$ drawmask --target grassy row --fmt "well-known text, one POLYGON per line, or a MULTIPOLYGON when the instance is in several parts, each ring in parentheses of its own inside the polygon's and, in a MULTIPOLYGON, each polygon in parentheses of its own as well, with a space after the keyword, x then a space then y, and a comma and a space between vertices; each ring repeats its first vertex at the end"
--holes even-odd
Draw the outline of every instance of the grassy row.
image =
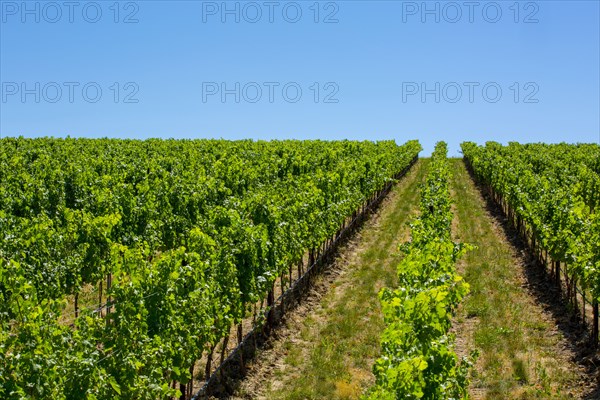
POLYGON ((254 398, 280 400, 326 399, 337 400, 357 399, 376 380, 371 372, 373 363, 380 353, 379 337, 384 328, 379 301, 374 301, 381 287, 397 285, 395 267, 402 257, 397 250, 399 244, 408 238, 408 223, 419 210, 419 183, 423 182, 429 159, 418 161, 408 174, 394 187, 374 217, 369 220, 336 261, 333 276, 319 281, 327 290, 316 304, 311 304, 308 316, 301 312, 286 321, 289 330, 281 342, 275 345, 277 363, 272 363, 265 352, 264 366, 253 371, 249 379, 245 379, 238 398, 254 398), (272 375, 269 365, 275 365, 272 375))
POLYGON ((585 378, 572 357, 569 344, 560 328, 561 324, 550 311, 548 301, 552 301, 553 294, 543 282, 543 271, 528 263, 529 259, 511 244, 510 238, 502 228, 503 219, 491 210, 475 184, 461 159, 451 159, 451 189, 454 200, 454 240, 473 244, 478 248, 469 252, 459 261, 458 269, 470 286, 470 294, 462 302, 451 327, 461 339, 461 347, 476 348, 480 352, 469 389, 472 396, 478 399, 565 399, 584 398, 583 394, 594 382, 589 377, 585 378))

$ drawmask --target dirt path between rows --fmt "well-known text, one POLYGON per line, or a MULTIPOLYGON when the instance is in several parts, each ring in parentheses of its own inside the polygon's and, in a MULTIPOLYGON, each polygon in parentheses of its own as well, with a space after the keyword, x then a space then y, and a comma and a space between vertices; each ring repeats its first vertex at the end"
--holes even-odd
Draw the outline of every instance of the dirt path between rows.
POLYGON ((495 207, 481 194, 461 160, 451 160, 452 173, 451 190, 453 196, 455 220, 453 227, 454 240, 475 244, 478 248, 463 258, 457 268, 471 286, 471 293, 462 303, 453 322, 453 331, 457 336, 456 344, 459 355, 465 355, 476 347, 480 352, 470 389, 471 399, 592 399, 599 398, 596 391, 597 381, 582 364, 579 349, 576 328, 569 328, 568 316, 563 305, 564 312, 556 312, 561 305, 549 298, 551 294, 543 281, 543 277, 507 225, 505 220, 495 207))
POLYGON ((395 267, 399 260, 398 245, 408 239, 409 231, 408 221, 417 213, 419 201, 418 187, 424 176, 426 161, 420 160, 411 170, 393 189, 376 212, 344 247, 333 264, 319 279, 303 303, 289 316, 248 368, 247 375, 240 383, 234 399, 356 399, 375 381, 371 371, 374 360, 379 356, 379 337, 384 325, 377 294, 382 286, 396 286, 396 276, 395 267))

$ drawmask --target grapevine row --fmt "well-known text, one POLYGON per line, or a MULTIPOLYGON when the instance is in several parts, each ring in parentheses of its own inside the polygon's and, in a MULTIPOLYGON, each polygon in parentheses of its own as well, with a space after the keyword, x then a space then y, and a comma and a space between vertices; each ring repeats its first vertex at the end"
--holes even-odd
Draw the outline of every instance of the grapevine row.
POLYGON ((468 250, 471 246, 452 242, 451 237, 452 212, 448 184, 450 174, 448 165, 446 143, 439 142, 432 155, 429 172, 425 184, 421 187, 420 216, 411 225, 411 241, 402 246, 405 256, 397 267, 399 285, 397 289, 383 288, 379 295, 382 306, 386 327, 381 337, 382 354, 373 367, 376 382, 364 399, 458 399, 467 397, 468 375, 473 359, 463 358, 460 362, 454 350, 453 336, 448 333, 453 313, 461 300, 469 292, 469 285, 457 274, 455 266, 457 259, 468 250))
POLYGON ((333 237, 359 207, 374 196, 400 171, 409 165, 421 149, 417 141, 398 146, 392 142, 352 142, 290 141, 274 142, 81 140, 29 139, 3 139, 0 151, 0 336, 0 398, 104 399, 120 398, 155 399, 182 395, 173 382, 185 384, 192 378, 191 366, 205 355, 245 317, 257 300, 272 298, 274 280, 333 237), (68 302, 88 285, 103 285, 110 313, 95 313, 93 307, 76 309, 76 319, 63 323, 68 302))
POLYGON ((586 319, 586 302, 592 302, 592 342, 598 343, 598 301, 600 297, 600 217, 597 212, 600 199, 600 146, 592 144, 569 145, 525 144, 511 143, 506 147, 492 141, 483 146, 468 142, 461 144, 465 159, 479 181, 488 189, 492 197, 501 208, 541 264, 549 267, 559 289, 563 286, 562 276, 566 290, 565 297, 579 310, 581 304, 581 316, 586 319))

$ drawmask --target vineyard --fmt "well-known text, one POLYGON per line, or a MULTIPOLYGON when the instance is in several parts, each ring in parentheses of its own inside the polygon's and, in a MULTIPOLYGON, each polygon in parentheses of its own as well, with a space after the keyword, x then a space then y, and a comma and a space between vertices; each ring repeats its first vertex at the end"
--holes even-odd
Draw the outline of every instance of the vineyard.
MULTIPOLYGON (((399 147, 394 142, 282 142, 55 140, 3 139, 0 163, 0 228, 3 239, 0 254, 2 333, 0 358, 2 398, 143 398, 152 399, 179 396, 180 385, 190 381, 195 362, 208 352, 208 372, 213 347, 263 299, 272 307, 274 281, 301 263, 308 251, 309 265, 360 209, 416 158, 421 146, 415 141, 399 147), (89 285, 96 287, 97 301, 80 304, 79 296, 89 285), (66 306, 72 297, 73 307, 66 306)), ((259 312, 271 313, 268 307, 259 312)))
POLYGON ((591 338, 596 346, 598 339, 598 300, 600 296, 600 219, 596 211, 600 202, 600 145, 554 145, 536 144, 524 145, 512 143, 505 147, 491 141, 484 147, 479 147, 473 143, 462 143, 465 158, 479 180, 486 186, 496 202, 500 205, 517 231, 538 259, 539 263, 546 267, 560 288, 564 282, 566 291, 565 296, 585 323, 590 317, 587 305, 592 307, 591 338))
MULTIPOLYGON (((398 145, 392 141, 282 141, 59 139, 3 138, 0 147, 0 399, 199 399, 224 381, 228 372, 243 375, 248 364, 246 347, 268 337, 288 307, 290 314, 322 270, 334 261, 335 254, 388 195, 394 184, 412 172, 422 149, 417 140, 398 145)), ((456 336, 465 334, 451 331, 454 317, 462 302, 471 295, 469 281, 456 267, 476 247, 455 237, 453 203, 460 202, 450 191, 451 170, 445 142, 438 143, 432 155, 419 190, 418 213, 410 222, 410 240, 400 246, 400 261, 393 266, 396 281, 392 287, 375 286, 367 291, 385 325, 379 333, 380 351, 376 360, 370 360, 371 384, 362 388, 363 399, 467 399, 472 379, 478 372, 478 346, 457 349, 456 336)), ((600 296, 600 219, 596 213, 600 199, 600 145, 490 144, 481 146, 468 142, 461 144, 466 167, 502 211, 553 282, 582 326, 589 326, 588 339, 593 347, 598 343, 598 300, 600 296)))

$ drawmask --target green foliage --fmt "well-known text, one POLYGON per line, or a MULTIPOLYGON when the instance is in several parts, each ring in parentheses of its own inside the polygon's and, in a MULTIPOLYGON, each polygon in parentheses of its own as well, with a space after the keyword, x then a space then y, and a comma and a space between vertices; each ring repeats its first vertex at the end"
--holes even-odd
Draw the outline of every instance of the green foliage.
POLYGON ((510 143, 507 147, 491 141, 482 147, 470 142, 462 143, 463 153, 478 179, 490 187, 500 196, 499 200, 514 211, 514 218, 521 220, 528 233, 534 237, 540 249, 547 251, 552 259, 568 264, 568 273, 575 277, 585 287, 590 288, 595 299, 600 301, 600 218, 597 213, 600 200, 600 146, 594 144, 560 145, 510 143))
POLYGON ((1 399, 159 399, 178 395, 169 385, 173 381, 185 383, 190 379, 189 367, 245 316, 248 307, 266 296, 276 278, 335 233, 343 221, 408 165, 422 148, 416 140, 398 147, 394 142, 250 141, 199 140, 195 141, 51 139, 0 138, 0 394, 1 399), (105 317, 91 309, 82 309, 78 318, 65 312, 66 297, 80 292, 85 284, 95 285, 110 273, 112 286, 104 289, 112 311, 105 317))
POLYGON ((438 143, 432 157, 429 174, 421 190, 421 214, 411 226, 411 241, 402 247, 406 255, 397 268, 400 287, 394 290, 385 288, 379 293, 386 327, 381 337, 382 355, 376 362, 373 369, 377 381, 364 398, 369 399, 462 399, 467 398, 468 375, 472 360, 465 358, 460 362, 453 349, 453 337, 447 333, 454 310, 469 290, 469 285, 456 273, 455 266, 456 260, 469 249, 468 245, 453 243, 450 238, 452 217, 448 185, 449 171, 446 155, 446 144, 438 143))

